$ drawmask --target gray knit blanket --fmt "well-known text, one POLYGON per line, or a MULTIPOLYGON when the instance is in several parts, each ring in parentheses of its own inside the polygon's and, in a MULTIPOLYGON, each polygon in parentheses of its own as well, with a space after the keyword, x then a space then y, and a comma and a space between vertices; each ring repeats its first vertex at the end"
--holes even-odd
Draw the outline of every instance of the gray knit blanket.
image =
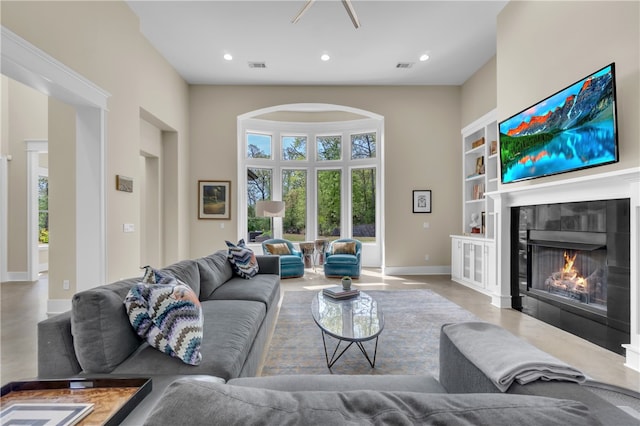
POLYGON ((585 382, 586 378, 582 372, 513 335, 501 327, 492 324, 480 322, 465 322, 445 325, 442 330, 465 357, 487 376, 501 392, 505 392, 510 386, 515 381, 522 385, 538 380, 549 381, 553 380, 568 381, 579 383, 585 382))

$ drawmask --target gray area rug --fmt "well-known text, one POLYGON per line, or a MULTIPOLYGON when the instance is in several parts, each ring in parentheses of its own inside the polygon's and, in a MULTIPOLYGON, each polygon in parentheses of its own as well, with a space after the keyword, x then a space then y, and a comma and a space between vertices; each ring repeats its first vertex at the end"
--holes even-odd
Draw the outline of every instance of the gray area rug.
MULTIPOLYGON (((311 315, 311 301, 317 291, 295 291, 285 292, 281 309, 262 372, 263 376, 290 374, 427 374, 438 378, 439 360, 439 338, 441 326, 446 323, 469 321, 480 321, 473 314, 430 290, 365 291, 377 300, 385 316, 385 327, 379 338, 375 368, 371 368, 359 349, 354 344, 331 369, 327 368, 321 333, 311 315)), ((329 337, 327 341, 330 356, 337 341, 329 337)), ((369 353, 373 354, 375 339, 364 344, 369 353)))

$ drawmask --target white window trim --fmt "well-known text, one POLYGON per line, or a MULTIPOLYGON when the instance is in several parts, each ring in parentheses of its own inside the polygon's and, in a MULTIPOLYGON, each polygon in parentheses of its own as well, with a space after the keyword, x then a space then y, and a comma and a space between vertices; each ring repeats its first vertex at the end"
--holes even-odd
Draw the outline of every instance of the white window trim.
MULTIPOLYGON (((282 169, 307 169, 307 211, 312 213, 316 197, 316 170, 333 169, 342 169, 342 190, 341 211, 342 235, 352 235, 352 225, 350 216, 351 200, 351 186, 350 177, 352 169, 376 167, 376 243, 363 243, 363 252, 365 246, 371 246, 369 260, 363 262, 364 266, 384 267, 384 225, 383 221, 384 203, 384 120, 382 116, 361 110, 335 105, 313 104, 298 104, 274 107, 252 112, 238 117, 238 194, 237 201, 238 221, 238 238, 245 238, 248 223, 246 198, 247 184, 246 167, 265 167, 272 168, 272 199, 282 199, 282 169), (257 119, 252 117, 279 110, 294 111, 316 111, 339 110, 357 113, 371 118, 335 122, 287 122, 257 119), (269 134, 272 139, 272 159, 246 159, 246 133, 269 134), (316 161, 316 136, 342 135, 342 160, 316 161), (376 133, 376 158, 351 160, 351 134, 376 133), (307 160, 282 160, 281 143, 283 136, 307 136, 307 160)), ((307 219, 308 235, 315 235, 317 231, 317 220, 314 212, 307 219)))

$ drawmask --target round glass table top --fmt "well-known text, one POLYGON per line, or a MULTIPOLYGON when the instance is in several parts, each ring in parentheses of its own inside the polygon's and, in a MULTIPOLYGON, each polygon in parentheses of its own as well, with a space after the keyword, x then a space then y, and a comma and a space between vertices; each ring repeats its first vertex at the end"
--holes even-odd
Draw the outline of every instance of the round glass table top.
POLYGON ((362 290, 357 297, 346 299, 334 299, 328 296, 324 296, 322 290, 315 295, 311 305, 312 316, 317 325, 326 333, 338 339, 350 341, 366 341, 377 337, 384 328, 384 316, 382 310, 378 308, 378 302, 362 290))

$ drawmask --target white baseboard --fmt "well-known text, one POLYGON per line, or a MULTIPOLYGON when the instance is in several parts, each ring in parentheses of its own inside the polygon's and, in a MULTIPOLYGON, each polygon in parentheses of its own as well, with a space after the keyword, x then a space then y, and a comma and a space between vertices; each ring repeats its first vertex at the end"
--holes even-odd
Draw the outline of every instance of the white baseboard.
POLYGON ((71 299, 47 299, 47 316, 49 317, 57 315, 71 310, 72 305, 71 304, 71 299))
POLYGON ((384 275, 390 275, 394 276, 399 275, 450 275, 451 271, 451 266, 406 266, 404 267, 386 267, 382 270, 384 275))
POLYGON ((48 270, 48 263, 41 263, 43 264, 39 264, 38 271, 39 272, 49 271, 48 270))

